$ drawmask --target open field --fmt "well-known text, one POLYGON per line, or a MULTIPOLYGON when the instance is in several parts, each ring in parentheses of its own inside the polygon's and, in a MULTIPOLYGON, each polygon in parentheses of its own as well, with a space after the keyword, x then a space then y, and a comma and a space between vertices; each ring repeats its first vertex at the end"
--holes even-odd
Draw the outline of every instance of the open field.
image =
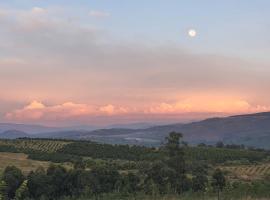
POLYGON ((45 168, 46 168, 49 166, 50 162, 36 161, 28 159, 27 160, 27 155, 22 153, 6 153, 0 152, 0 172, 4 170, 7 166, 15 166, 21 169, 24 173, 28 173, 32 170, 34 170, 41 166, 45 168))

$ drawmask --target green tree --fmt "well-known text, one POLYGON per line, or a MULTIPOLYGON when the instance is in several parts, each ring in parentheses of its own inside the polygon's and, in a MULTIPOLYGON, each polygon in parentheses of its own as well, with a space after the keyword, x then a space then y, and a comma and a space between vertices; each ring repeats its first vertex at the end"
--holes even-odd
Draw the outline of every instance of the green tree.
POLYGON ((13 199, 15 195, 16 190, 18 189, 24 180, 24 177, 20 169, 17 168, 13 166, 8 166, 4 171, 3 175, 3 179, 7 185, 7 191, 8 197, 9 199, 13 199))
POLYGON ((181 147, 182 141, 181 142, 182 136, 182 134, 180 133, 175 132, 171 132, 167 138, 167 143, 165 147, 167 149, 169 158, 168 163, 169 166, 175 170, 178 175, 181 175, 185 173, 185 167, 184 150, 182 146, 181 147))
POLYGON ((49 196, 52 192, 52 187, 50 183, 49 177, 47 176, 45 171, 44 169, 40 167, 35 172, 31 172, 28 176, 27 178, 28 180, 27 185, 29 192, 29 196, 34 199, 41 199, 41 196, 45 197, 49 196))
POLYGON ((204 174, 199 174, 192 178, 192 190, 195 192, 201 191, 205 191, 205 190, 207 186, 208 181, 207 176, 203 175, 204 174))
POLYGON ((170 157, 178 156, 180 148, 181 142, 182 137, 183 137, 182 133, 172 132, 171 132, 167 138, 166 136, 166 140, 167 142, 165 146, 168 151, 170 157))
POLYGON ((56 165, 51 165, 47 170, 47 176, 49 180, 51 191, 50 196, 54 198, 58 198, 62 196, 69 195, 70 191, 68 187, 68 180, 67 182, 68 173, 66 169, 62 166, 56 165))
POLYGON ((3 181, 1 181, 0 184, 0 200, 6 200, 7 198, 7 184, 3 181))
POLYGON ((216 169, 212 177, 212 182, 211 184, 216 191, 217 191, 218 195, 218 199, 220 199, 220 193, 224 188, 226 185, 226 181, 225 177, 223 173, 220 169, 216 169))
POLYGON ((29 193, 28 195, 28 191, 27 182, 29 181, 25 180, 17 190, 15 194, 15 200, 24 200, 27 196, 28 198, 29 193))
POLYGON ((216 143, 216 147, 219 148, 224 148, 225 145, 224 144, 222 141, 220 141, 216 143))
POLYGON ((182 138, 183 137, 181 133, 173 132, 172 131, 166 139, 167 141, 165 148, 166 149, 168 153, 168 157, 169 157, 166 163, 168 164, 169 168, 170 168, 175 172, 173 176, 169 179, 171 184, 172 189, 175 188, 174 190, 179 193, 181 193, 184 191, 189 190, 190 186, 190 180, 188 180, 186 176, 184 150, 182 138))
POLYGON ((101 167, 97 167, 92 169, 89 175, 88 180, 88 184, 89 188, 91 188, 93 194, 98 195, 103 193, 107 193, 114 192, 117 188, 116 189, 116 184, 120 179, 121 178, 119 173, 117 170, 110 168, 107 166, 103 166, 101 167))

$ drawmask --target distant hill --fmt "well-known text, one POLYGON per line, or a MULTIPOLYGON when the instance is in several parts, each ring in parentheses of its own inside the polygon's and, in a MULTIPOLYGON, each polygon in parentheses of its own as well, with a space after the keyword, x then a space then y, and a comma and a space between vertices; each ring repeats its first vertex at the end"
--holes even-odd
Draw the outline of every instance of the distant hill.
POLYGON ((0 139, 14 139, 28 137, 32 136, 24 132, 15 130, 9 130, 7 131, 2 132, 4 133, 0 133, 0 139))
MULTIPOLYGON (((270 113, 256 113, 258 114, 243 115, 221 118, 215 118, 207 119, 202 121, 185 124, 172 124, 163 126, 159 126, 143 129, 103 129, 92 131, 83 131, 74 133, 68 132, 68 138, 77 139, 90 139, 102 142, 117 143, 139 144, 154 145, 158 145, 162 143, 169 132, 174 131, 182 132, 184 135, 184 139, 190 143, 195 144, 202 143, 213 144, 219 141, 223 141, 226 143, 234 143, 257 147, 270 148, 270 113)), ((67 139, 65 132, 62 132, 59 136, 67 139)))
POLYGON ((61 128, 52 127, 48 127, 39 125, 23 124, 4 123, 0 123, 0 133, 6 131, 11 130, 15 130, 25 132, 29 134, 36 134, 42 132, 50 132, 54 131, 61 130, 61 128))
POLYGON ((124 144, 152 145, 154 146, 162 144, 169 132, 173 131, 182 132, 184 135, 184 140, 192 144, 204 143, 209 144, 213 144, 218 141, 222 141, 226 143, 244 144, 250 146, 266 148, 270 149, 270 112, 260 113, 246 115, 242 115, 220 118, 215 118, 207 119, 202 121, 185 124, 176 123, 167 125, 136 129, 130 128, 122 128, 100 129, 92 131, 86 130, 57 130, 49 131, 39 132, 39 134, 31 135, 31 137, 50 138, 78 139, 83 140, 92 140, 105 143, 124 144))

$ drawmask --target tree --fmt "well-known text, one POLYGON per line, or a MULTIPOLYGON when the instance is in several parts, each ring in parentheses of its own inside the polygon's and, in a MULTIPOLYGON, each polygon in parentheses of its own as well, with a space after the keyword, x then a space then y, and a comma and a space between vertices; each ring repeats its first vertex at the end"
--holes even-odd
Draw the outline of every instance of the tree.
POLYGON ((139 189, 140 178, 136 175, 132 173, 128 173, 128 174, 125 178, 126 186, 126 190, 130 193, 136 193, 139 189))
POLYGON ((223 142, 220 141, 216 143, 216 147, 219 148, 224 148, 224 146, 225 146, 223 142))
POLYGON ((102 193, 108 193, 112 192, 117 189, 116 187, 116 183, 119 181, 120 177, 120 175, 118 171, 114 169, 110 168, 106 166, 101 166, 103 167, 99 167, 93 168, 89 175, 90 175, 88 184, 90 184, 89 186, 91 189, 93 194, 98 195, 102 193))
POLYGON ((180 175, 185 173, 185 166, 184 151, 182 146, 181 145, 182 133, 172 132, 168 135, 170 136, 166 138, 167 142, 166 146, 164 147, 167 149, 169 158, 168 163, 168 165, 176 171, 176 173, 180 175))
POLYGON ((165 147, 168 151, 170 157, 173 157, 178 155, 179 153, 180 146, 181 142, 180 140, 181 140, 183 136, 182 137, 182 133, 172 132, 171 132, 167 138, 166 136, 166 140, 167 142, 165 146, 165 147))
POLYGON ((165 146, 165 150, 166 149, 168 153, 168 157, 169 157, 166 163, 174 172, 175 175, 170 179, 171 186, 175 191, 176 192, 181 193, 184 191, 188 190, 190 187, 190 181, 186 176, 185 172, 186 172, 185 168, 184 145, 183 141, 181 141, 182 139, 182 134, 180 133, 175 132, 171 132, 167 138, 166 137, 167 143, 165 146))
POLYGON ((84 159, 79 159, 75 161, 74 164, 74 169, 85 169, 86 167, 86 163, 82 160, 84 159))
POLYGON ((207 176, 206 176, 202 174, 200 174, 196 175, 196 176, 192 178, 192 190, 195 192, 201 191, 205 191, 205 190, 207 186, 208 181, 207 176))
POLYGON ((65 195, 69 195, 69 191, 67 179, 68 175, 67 169, 62 166, 56 165, 51 165, 47 170, 47 176, 49 179, 51 191, 50 197, 51 196, 54 198, 58 198, 65 195))
POLYGON ((205 191, 208 183, 208 177, 207 179, 208 171, 207 172, 208 167, 207 164, 199 162, 193 162, 191 167, 192 175, 193 175, 192 182, 192 190, 195 192, 201 191, 205 191))
POLYGON ((29 196, 34 199, 41 199, 42 196, 49 196, 52 192, 52 187, 50 183, 49 177, 47 176, 45 171, 44 169, 40 167, 35 172, 31 172, 28 176, 27 178, 28 180, 27 185, 29 192, 29 196))
POLYGON ((17 190, 15 194, 15 200, 23 200, 27 197, 28 197, 29 194, 28 193, 27 182, 29 181, 25 180, 17 190))
POLYGON ((0 200, 6 200, 7 198, 7 184, 3 181, 1 181, 0 184, 0 200))
POLYGON ((13 166, 8 166, 4 171, 3 176, 3 180, 7 185, 7 191, 8 197, 9 199, 13 199, 15 195, 16 190, 18 189, 24 180, 24 177, 20 169, 17 168, 13 166))
POLYGON ((217 191, 218 195, 218 199, 220 199, 220 193, 224 188, 226 184, 226 180, 224 175, 222 171, 220 169, 216 169, 212 177, 212 184, 213 188, 217 191))
POLYGON ((163 194, 167 192, 166 190, 168 185, 170 184, 171 185, 175 188, 177 184, 176 183, 179 178, 177 175, 175 170, 169 167, 168 166, 166 163, 160 161, 156 161, 147 169, 145 173, 147 175, 144 181, 146 187, 151 183, 153 182, 155 187, 157 187, 160 194, 163 194))

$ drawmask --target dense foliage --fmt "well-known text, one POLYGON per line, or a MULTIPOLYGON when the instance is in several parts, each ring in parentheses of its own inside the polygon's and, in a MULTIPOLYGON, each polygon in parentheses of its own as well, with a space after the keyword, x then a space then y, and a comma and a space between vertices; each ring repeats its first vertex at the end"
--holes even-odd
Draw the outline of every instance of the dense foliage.
MULTIPOLYGON (((165 198, 169 195, 185 197, 185 195, 195 198, 203 196, 212 197, 241 196, 241 190, 245 190, 247 196, 256 196, 269 197, 270 193, 267 188, 270 184, 270 178, 259 181, 253 181, 248 184, 237 180, 229 181, 227 174, 233 168, 229 163, 237 162, 246 164, 246 168, 253 163, 257 163, 268 158, 268 152, 262 150, 248 149, 241 145, 225 145, 219 142, 215 147, 201 144, 196 147, 190 147, 182 141, 182 134, 173 132, 166 139, 166 144, 159 148, 148 148, 140 146, 116 145, 102 144, 86 141, 76 141, 36 139, 0 140, 0 152, 19 152, 26 153, 30 159, 60 163, 69 162, 74 166, 69 168, 58 165, 52 165, 47 169, 39 168, 28 174, 24 174, 17 167, 6 167, 0 179, 0 200, 8 200, 12 199, 21 200, 25 199, 30 200, 40 199, 44 200, 93 199, 131 199, 159 199, 159 195, 165 198)), ((266 167, 256 167, 262 172, 267 172, 266 167)))
POLYGON ((100 144, 93 142, 75 142, 66 145, 62 148, 57 151, 60 153, 69 154, 88 157, 97 158, 115 159, 132 160, 140 160, 144 158, 144 156, 148 154, 153 152, 154 150, 152 149, 140 146, 117 145, 104 144, 100 144))

